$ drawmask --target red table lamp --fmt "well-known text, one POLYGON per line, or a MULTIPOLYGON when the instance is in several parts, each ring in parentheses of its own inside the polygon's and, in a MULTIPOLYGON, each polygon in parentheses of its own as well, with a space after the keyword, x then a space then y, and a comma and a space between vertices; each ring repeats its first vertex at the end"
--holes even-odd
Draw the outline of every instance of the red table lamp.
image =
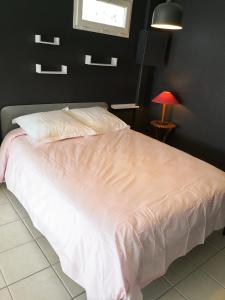
POLYGON ((177 104, 179 103, 178 101, 172 93, 168 91, 165 91, 159 94, 159 95, 152 99, 152 102, 157 103, 159 103, 163 105, 162 110, 161 122, 164 123, 165 123, 165 120, 166 108, 168 104, 171 105, 177 104))

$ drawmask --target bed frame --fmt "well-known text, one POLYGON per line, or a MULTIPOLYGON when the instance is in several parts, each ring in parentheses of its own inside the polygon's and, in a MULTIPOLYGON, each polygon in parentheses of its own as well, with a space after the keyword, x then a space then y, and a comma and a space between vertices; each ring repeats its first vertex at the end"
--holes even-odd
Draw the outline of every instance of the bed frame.
POLYGON ((63 108, 68 106, 70 108, 84 108, 98 106, 108 109, 108 104, 104 102, 85 102, 81 103, 63 103, 43 104, 25 105, 7 106, 2 108, 1 111, 1 135, 3 139, 7 133, 13 129, 17 127, 17 125, 13 125, 12 122, 13 119, 20 116, 44 111, 59 110, 63 108))
MULTIPOLYGON (((85 102, 81 103, 63 103, 43 104, 25 105, 7 106, 2 108, 1 111, 1 134, 3 139, 4 137, 8 132, 17 127, 17 125, 13 125, 12 122, 13 119, 19 116, 39 112, 45 111, 58 110, 62 109, 67 106, 70 108, 82 108, 98 106, 108 109, 108 104, 104 102, 85 102)), ((225 229, 224 227, 223 234, 225 237, 225 229)))

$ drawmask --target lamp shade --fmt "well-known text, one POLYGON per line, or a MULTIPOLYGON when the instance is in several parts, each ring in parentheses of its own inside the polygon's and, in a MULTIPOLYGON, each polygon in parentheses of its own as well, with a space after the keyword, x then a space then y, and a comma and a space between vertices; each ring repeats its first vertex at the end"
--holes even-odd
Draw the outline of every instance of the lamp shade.
POLYGON ((157 28, 161 29, 178 30, 182 29, 182 20, 183 14, 182 9, 180 5, 171 1, 172 0, 167 0, 167 2, 165 3, 159 4, 155 9, 153 13, 152 23, 151 26, 157 28))
POLYGON ((152 102, 156 103, 165 104, 176 104, 180 103, 178 101, 172 93, 168 91, 165 91, 159 94, 159 95, 152 99, 152 102))

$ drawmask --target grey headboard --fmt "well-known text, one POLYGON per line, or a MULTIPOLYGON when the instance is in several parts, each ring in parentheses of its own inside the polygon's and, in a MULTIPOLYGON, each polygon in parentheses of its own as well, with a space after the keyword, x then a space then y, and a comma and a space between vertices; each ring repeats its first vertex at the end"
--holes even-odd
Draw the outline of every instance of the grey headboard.
POLYGON ((67 106, 70 108, 81 108, 99 106, 103 107, 107 109, 108 107, 107 103, 103 102, 84 102, 82 103, 66 103, 44 104, 25 105, 7 106, 1 109, 1 132, 2 138, 11 130, 15 128, 17 126, 12 124, 12 120, 17 117, 20 116, 33 113, 45 111, 58 110, 63 108, 67 106))

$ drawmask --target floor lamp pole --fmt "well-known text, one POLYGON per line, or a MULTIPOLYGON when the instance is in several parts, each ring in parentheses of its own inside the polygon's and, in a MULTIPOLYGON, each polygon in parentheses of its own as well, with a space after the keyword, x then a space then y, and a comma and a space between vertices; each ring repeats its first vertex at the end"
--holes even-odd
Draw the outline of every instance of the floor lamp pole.
MULTIPOLYGON (((142 81, 143 71, 144 65, 145 55, 147 40, 145 41, 144 50, 142 54, 141 61, 139 68, 138 78, 136 90, 136 97, 135 101, 136 105, 139 105, 140 98, 140 94, 142 81)), ((151 0, 147 0, 146 11, 144 26, 144 30, 147 30, 149 25, 149 21, 151 9, 151 0)))

